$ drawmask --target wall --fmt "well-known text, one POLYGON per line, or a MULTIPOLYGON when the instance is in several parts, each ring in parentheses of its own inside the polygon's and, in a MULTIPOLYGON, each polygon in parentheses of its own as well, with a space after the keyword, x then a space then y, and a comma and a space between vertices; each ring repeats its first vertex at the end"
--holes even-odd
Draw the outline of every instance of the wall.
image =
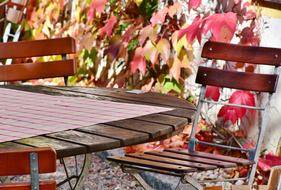
MULTIPOLYGON (((265 136, 264 143, 265 148, 273 152, 276 152, 281 134, 281 81, 279 81, 279 84, 277 88, 277 93, 273 96, 270 110, 269 115, 268 129, 265 136)), ((262 12, 264 21, 266 22, 265 26, 266 26, 263 30, 261 36, 261 46, 263 46, 281 48, 281 11, 275 10, 264 9, 262 12)), ((268 71, 269 69, 263 66, 262 71, 268 71)), ((280 71, 279 69, 279 74, 281 74, 280 71)))

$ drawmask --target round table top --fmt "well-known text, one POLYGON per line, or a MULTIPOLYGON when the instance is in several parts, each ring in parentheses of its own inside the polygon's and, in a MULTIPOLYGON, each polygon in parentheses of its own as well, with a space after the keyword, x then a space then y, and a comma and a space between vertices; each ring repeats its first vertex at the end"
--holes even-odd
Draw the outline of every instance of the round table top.
POLYGON ((143 93, 139 91, 128 91, 124 89, 91 88, 81 87, 56 87, 34 86, 6 86, 3 88, 8 88, 52 95, 85 97, 90 98, 120 102, 167 107, 173 107, 174 110, 127 119, 94 125, 45 135, 42 135, 0 144, 0 150, 2 150, 32 147, 46 147, 50 146, 56 150, 58 158, 90 153, 148 142, 164 139, 180 132, 190 122, 195 111, 195 107, 186 101, 175 97, 156 93, 143 93))

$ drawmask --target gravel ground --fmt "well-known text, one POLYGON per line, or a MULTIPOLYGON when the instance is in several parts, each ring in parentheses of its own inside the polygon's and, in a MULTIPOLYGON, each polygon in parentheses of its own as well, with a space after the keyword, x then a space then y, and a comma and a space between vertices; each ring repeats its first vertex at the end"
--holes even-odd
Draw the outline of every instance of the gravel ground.
MULTIPOLYGON (((88 176, 85 181, 84 190, 142 190, 137 181, 133 177, 128 174, 123 173, 119 166, 108 161, 102 159, 95 154, 92 154, 92 162, 90 172, 88 176)), ((59 181, 64 179, 65 175, 63 167, 61 164, 58 164, 56 175, 56 179, 59 181)), ((68 168, 72 173, 75 172, 75 158, 67 158, 66 163, 68 164, 68 168)), ((58 189, 63 190, 68 190, 69 188, 68 184, 65 184, 58 189)), ((78 163, 82 163, 83 159, 83 156, 78 156, 78 163)))

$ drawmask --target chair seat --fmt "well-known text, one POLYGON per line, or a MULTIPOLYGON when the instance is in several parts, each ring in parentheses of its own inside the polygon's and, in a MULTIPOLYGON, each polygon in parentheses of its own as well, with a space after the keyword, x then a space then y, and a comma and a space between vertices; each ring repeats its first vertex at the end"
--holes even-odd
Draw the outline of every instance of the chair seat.
POLYGON ((184 149, 166 149, 162 152, 156 151, 152 151, 143 153, 139 153, 127 154, 122 157, 118 156, 111 156, 107 159, 117 162, 121 163, 126 165, 126 167, 137 169, 153 171, 160 173, 175 175, 183 175, 190 172, 202 171, 207 170, 211 170, 219 168, 230 168, 240 166, 245 166, 254 164, 255 163, 246 159, 230 157, 230 156, 217 155, 208 153, 200 152, 190 152, 184 149))

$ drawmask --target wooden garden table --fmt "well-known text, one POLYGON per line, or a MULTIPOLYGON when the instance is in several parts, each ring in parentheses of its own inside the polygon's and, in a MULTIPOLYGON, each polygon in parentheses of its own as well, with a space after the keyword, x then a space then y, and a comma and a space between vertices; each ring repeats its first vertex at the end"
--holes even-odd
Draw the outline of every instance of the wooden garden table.
POLYGON ((63 158, 83 154, 85 155, 84 164, 80 174, 72 177, 77 178, 77 182, 71 189, 80 189, 83 182, 84 177, 89 170, 91 161, 91 153, 148 142, 164 139, 182 131, 185 125, 190 122, 195 111, 195 107, 191 104, 184 100, 179 99, 173 96, 164 95, 156 93, 145 93, 138 91, 127 91, 123 89, 90 88, 80 87, 56 87, 34 86, 18 86, 10 85, 1 87, 5 88, 51 95, 83 97, 91 98, 100 100, 147 105, 152 105, 164 107, 171 107, 175 110, 160 113, 147 115, 139 117, 94 125, 50 134, 37 136, 9 142, 0 143, 0 150, 15 149, 19 149, 29 147, 44 147, 49 146, 55 149, 57 153, 57 157, 64 164, 63 158))

